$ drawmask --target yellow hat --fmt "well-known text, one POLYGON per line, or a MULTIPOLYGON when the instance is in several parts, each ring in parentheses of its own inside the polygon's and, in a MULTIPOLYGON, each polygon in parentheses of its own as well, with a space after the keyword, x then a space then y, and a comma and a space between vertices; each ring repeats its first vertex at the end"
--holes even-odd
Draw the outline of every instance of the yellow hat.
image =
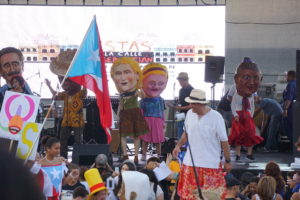
POLYGON ((84 174, 84 176, 87 182, 90 189, 90 193, 87 199, 88 200, 90 200, 92 196, 96 193, 100 191, 105 190, 107 189, 99 173, 98 169, 94 168, 93 169, 87 170, 84 174))

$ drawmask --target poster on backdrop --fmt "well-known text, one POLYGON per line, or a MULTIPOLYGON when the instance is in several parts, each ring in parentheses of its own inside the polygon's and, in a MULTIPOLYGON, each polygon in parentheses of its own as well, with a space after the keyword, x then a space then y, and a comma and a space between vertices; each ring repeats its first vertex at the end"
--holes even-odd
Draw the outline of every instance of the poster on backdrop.
POLYGON ((15 140, 19 140, 19 135, 25 122, 35 122, 39 106, 40 98, 36 96, 8 91, 5 94, 0 114, 0 137, 15 140))
POLYGON ((38 145, 38 139, 40 135, 40 133, 43 127, 42 124, 30 122, 26 122, 23 126, 22 130, 20 134, 19 141, 17 149, 17 157, 24 160, 28 159, 29 160, 35 160, 36 156, 37 149, 38 145))

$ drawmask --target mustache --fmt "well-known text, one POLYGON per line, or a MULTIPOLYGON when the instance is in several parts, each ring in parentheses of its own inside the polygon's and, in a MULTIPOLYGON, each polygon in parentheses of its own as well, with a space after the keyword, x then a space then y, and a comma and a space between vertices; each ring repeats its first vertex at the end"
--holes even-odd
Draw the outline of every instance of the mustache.
POLYGON ((21 72, 19 71, 15 71, 11 72, 7 74, 3 75, 6 76, 10 76, 17 75, 21 75, 21 72))

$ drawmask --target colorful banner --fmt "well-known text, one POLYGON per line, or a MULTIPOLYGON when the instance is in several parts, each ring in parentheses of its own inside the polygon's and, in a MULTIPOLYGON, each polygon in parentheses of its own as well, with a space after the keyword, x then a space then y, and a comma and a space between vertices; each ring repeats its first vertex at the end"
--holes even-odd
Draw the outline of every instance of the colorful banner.
POLYGON ((20 135, 17 151, 17 157, 21 159, 26 160, 28 157, 28 160, 35 160, 36 156, 37 149, 38 145, 38 138, 42 129, 42 124, 41 124, 30 122, 26 123, 25 123, 22 129, 22 131, 20 135))
POLYGON ((5 95, 0 114, 0 137, 9 139, 18 140, 19 136, 19 132, 21 132, 24 123, 29 122, 35 122, 39 106, 40 98, 36 96, 13 92, 7 91, 5 95))

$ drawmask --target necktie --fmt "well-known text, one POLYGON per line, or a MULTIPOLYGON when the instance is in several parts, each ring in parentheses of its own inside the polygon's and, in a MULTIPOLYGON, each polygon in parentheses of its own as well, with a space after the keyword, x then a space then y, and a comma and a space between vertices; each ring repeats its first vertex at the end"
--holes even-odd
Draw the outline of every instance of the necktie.
POLYGON ((248 98, 247 97, 243 97, 242 102, 242 108, 243 110, 247 110, 250 109, 250 103, 248 98))

